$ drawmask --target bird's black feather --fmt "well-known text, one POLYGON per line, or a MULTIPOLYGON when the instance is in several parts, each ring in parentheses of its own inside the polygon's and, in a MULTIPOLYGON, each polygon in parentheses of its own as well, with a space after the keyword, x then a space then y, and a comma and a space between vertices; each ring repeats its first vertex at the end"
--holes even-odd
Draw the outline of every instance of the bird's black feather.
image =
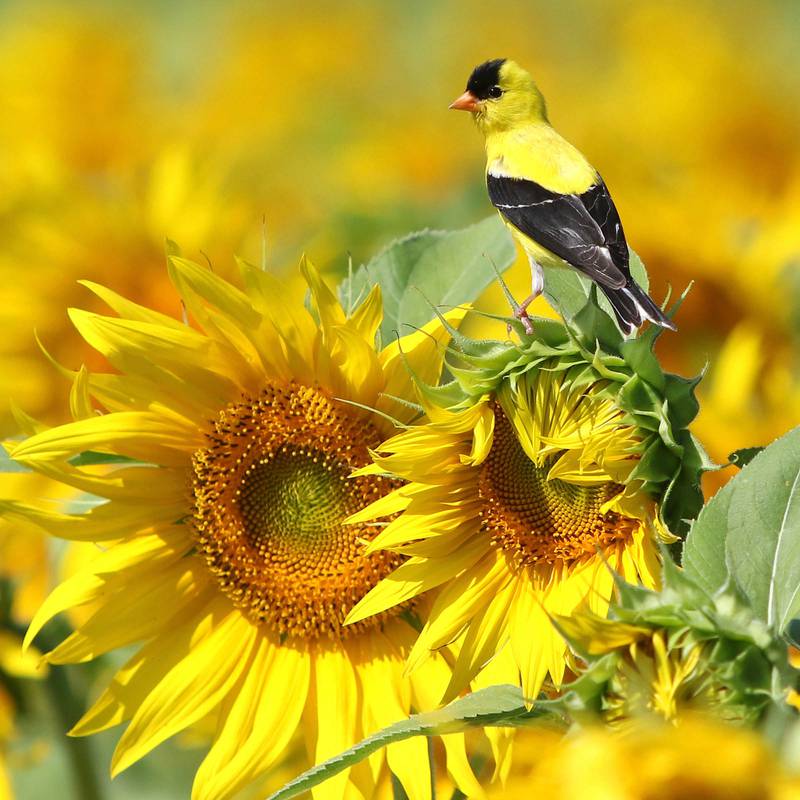
POLYGON ((506 219, 524 234, 601 285, 610 288, 625 287, 631 280, 627 245, 617 211, 602 180, 582 194, 562 194, 551 191, 532 181, 489 174, 486 176, 490 200, 506 219))
POLYGON ((502 66, 506 59, 502 58, 498 58, 482 63, 474 69, 467 83, 466 89, 480 100, 486 100, 490 96, 489 91, 495 86, 499 84, 500 78, 499 73, 502 66))

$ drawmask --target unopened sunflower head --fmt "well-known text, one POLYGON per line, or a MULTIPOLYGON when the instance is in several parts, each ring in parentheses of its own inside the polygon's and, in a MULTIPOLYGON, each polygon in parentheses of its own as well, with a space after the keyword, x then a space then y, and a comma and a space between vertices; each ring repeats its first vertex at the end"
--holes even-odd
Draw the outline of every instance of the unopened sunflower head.
POLYGON ((694 517, 701 501, 698 481, 703 455, 686 427, 697 411, 692 382, 663 373, 652 351, 652 337, 624 341, 611 321, 590 303, 570 327, 537 319, 533 336, 522 336, 522 343, 472 341, 454 331, 448 366, 455 380, 442 388, 420 385, 428 420, 389 439, 376 449, 373 465, 358 474, 381 474, 407 483, 350 519, 358 524, 402 511, 369 545, 368 552, 383 548, 410 557, 351 611, 347 621, 355 623, 433 588, 439 589, 411 659, 412 666, 422 662, 426 654, 463 635, 447 698, 465 687, 483 665, 509 642, 516 666, 506 680, 521 683, 528 699, 535 699, 547 674, 557 686, 564 675, 566 647, 550 623, 550 614, 568 614, 583 606, 604 617, 613 589, 613 572, 653 588, 659 573, 658 541, 673 542, 682 519, 694 517))
POLYGON ((656 592, 619 582, 619 601, 612 606, 608 620, 591 613, 553 618, 578 659, 572 664, 578 676, 574 683, 563 686, 563 702, 572 714, 600 714, 605 721, 626 726, 648 714, 675 723, 698 712, 731 722, 752 724, 758 722, 771 706, 782 707, 787 703, 796 704, 796 690, 800 685, 800 671, 791 665, 786 645, 754 613, 730 585, 712 597, 699 588, 673 564, 666 559, 661 591, 656 592))
MULTIPOLYGON (((74 372, 72 398, 73 422, 40 432, 16 445, 12 455, 18 462, 52 479, 104 499, 87 514, 56 512, 34 498, 12 497, 5 510, 63 538, 100 543, 96 559, 53 591, 30 624, 28 643, 52 616, 78 605, 92 610, 71 635, 45 657, 52 663, 80 662, 137 642, 142 645, 72 731, 81 736, 129 721, 114 756, 111 771, 120 772, 170 736, 202 720, 216 723, 213 743, 195 778, 194 800, 229 797, 276 764, 301 726, 309 759, 315 762, 340 752, 371 732, 435 702, 449 675, 442 658, 423 676, 403 678, 404 661, 415 635, 400 606, 355 627, 343 627, 344 617, 356 601, 403 560, 400 554, 362 551, 379 530, 375 524, 345 525, 343 520, 397 485, 383 476, 348 477, 369 463, 369 450, 418 412, 396 398, 413 397, 407 364, 435 383, 442 366, 441 351, 450 335, 438 320, 384 348, 375 341, 382 316, 381 294, 376 286, 349 315, 309 262, 300 267, 310 290, 310 308, 291 301, 285 286, 260 269, 241 264, 242 288, 232 285, 205 268, 177 257, 170 260, 170 276, 187 311, 190 325, 137 305, 100 286, 90 286, 119 316, 70 312, 81 335, 110 362, 111 372, 74 372)), ((387 762, 412 798, 424 798, 430 786, 425 742, 390 746, 386 760, 343 773, 320 788, 321 797, 341 798, 354 780, 367 797, 386 774, 387 762)), ((449 769, 466 793, 476 786, 459 737, 446 742, 449 769)))
MULTIPOLYGON (((450 386, 429 392, 432 399, 446 391, 450 401, 464 406, 489 393, 500 399, 506 414, 535 414, 531 428, 558 426, 556 434, 569 434, 581 450, 578 467, 583 472, 599 452, 611 473, 616 460, 622 482, 636 485, 658 503, 659 517, 672 533, 681 533, 703 503, 698 477, 710 463, 688 427, 700 409, 694 393, 701 376, 689 380, 664 371, 654 352, 655 342, 664 329, 654 326, 635 338, 624 338, 609 316, 598 307, 594 289, 582 309, 565 325, 548 320, 537 320, 533 335, 522 335, 520 343, 471 340, 455 331, 448 353, 448 367, 455 379, 450 386)), ((547 441, 553 434, 539 434, 552 453, 558 452, 561 440, 547 441)))

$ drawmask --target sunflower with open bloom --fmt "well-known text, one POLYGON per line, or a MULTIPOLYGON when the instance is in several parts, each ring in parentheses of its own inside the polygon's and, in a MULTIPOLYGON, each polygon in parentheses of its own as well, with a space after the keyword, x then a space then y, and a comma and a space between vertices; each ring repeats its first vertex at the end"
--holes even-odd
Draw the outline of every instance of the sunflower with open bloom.
MULTIPOLYGON (((450 675, 443 658, 410 680, 401 675, 416 632, 403 614, 410 602, 351 627, 343 619, 353 604, 403 560, 389 552, 364 554, 361 542, 371 540, 379 530, 374 524, 344 525, 344 519, 388 493, 396 483, 378 476, 349 478, 393 427, 388 418, 404 423, 417 412, 399 400, 412 390, 406 363, 435 383, 443 360, 438 354, 450 334, 439 320, 383 349, 374 348, 383 308, 377 287, 348 315, 309 262, 301 263, 316 316, 286 302, 283 285, 264 271, 242 263, 243 291, 185 258, 170 259, 170 275, 197 329, 134 303, 101 286, 89 286, 120 316, 108 317, 72 309, 70 316, 81 334, 117 372, 94 373, 82 368, 73 376, 73 422, 38 433, 14 447, 12 458, 50 478, 107 500, 85 515, 56 513, 20 496, 11 507, 55 536, 98 543, 102 549, 93 563, 53 590, 33 620, 25 641, 30 642, 49 619, 65 609, 93 603, 95 611, 45 658, 52 664, 83 662, 122 646, 143 643, 70 733, 85 736, 128 721, 113 757, 112 775, 120 772, 172 735, 210 716, 217 723, 213 743, 195 778, 193 798, 227 798, 271 769, 301 727, 312 763, 340 752, 367 734, 437 700, 450 675), (77 466, 73 457, 85 451, 105 455, 101 465, 77 466)), ((318 797, 368 796, 387 779, 386 762, 412 798, 428 798, 431 783, 426 742, 402 742, 315 790, 318 797)), ((467 793, 477 791, 460 736, 444 737, 450 774, 467 793)))
POLYGON ((616 572, 631 582, 653 587, 659 575, 658 540, 675 540, 661 521, 681 519, 674 502, 695 508, 700 500, 696 474, 689 466, 697 450, 685 427, 696 411, 691 382, 662 374, 652 353, 652 336, 624 343, 615 328, 591 301, 574 323, 584 332, 578 336, 556 323, 538 320, 535 334, 519 346, 497 342, 477 343, 458 336, 456 356, 468 366, 450 365, 457 382, 447 389, 427 392, 426 421, 394 436, 375 450, 374 463, 357 474, 381 474, 404 480, 404 484, 350 519, 357 524, 401 511, 367 547, 367 553, 385 549, 408 557, 349 613, 347 621, 355 624, 435 588, 436 596, 410 658, 410 669, 423 663, 428 654, 458 639, 458 655, 445 701, 466 687, 485 663, 508 645, 512 656, 504 682, 519 683, 532 703, 547 677, 558 687, 567 667, 567 645, 551 623, 551 615, 569 615, 584 607, 600 616, 606 615, 616 572))

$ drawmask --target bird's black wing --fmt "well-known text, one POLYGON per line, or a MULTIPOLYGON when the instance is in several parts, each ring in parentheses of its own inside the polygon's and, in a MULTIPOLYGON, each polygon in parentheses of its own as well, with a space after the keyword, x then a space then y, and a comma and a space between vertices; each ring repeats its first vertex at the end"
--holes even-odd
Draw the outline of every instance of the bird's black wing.
POLYGON ((612 288, 620 288, 626 285, 630 277, 628 266, 628 250, 618 213, 602 179, 583 194, 560 194, 549 190, 532 181, 492 175, 487 174, 487 185, 491 201, 507 220, 527 236, 600 284, 612 288))

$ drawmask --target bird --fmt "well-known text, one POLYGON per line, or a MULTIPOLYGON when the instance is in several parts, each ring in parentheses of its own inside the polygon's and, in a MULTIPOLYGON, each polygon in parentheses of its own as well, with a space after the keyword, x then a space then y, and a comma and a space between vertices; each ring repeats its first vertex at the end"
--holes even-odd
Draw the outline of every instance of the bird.
POLYGON ((544 291, 544 267, 572 268, 593 281, 609 300, 621 332, 631 336, 646 320, 674 331, 676 327, 632 277, 629 267, 629 252, 621 220, 604 180, 582 153, 550 126, 545 100, 530 74, 514 61, 500 58, 484 62, 473 69, 463 94, 450 104, 450 109, 469 111, 486 141, 486 180, 489 198, 528 257, 532 274, 531 294, 513 310, 528 334, 534 331, 526 309, 544 291))

